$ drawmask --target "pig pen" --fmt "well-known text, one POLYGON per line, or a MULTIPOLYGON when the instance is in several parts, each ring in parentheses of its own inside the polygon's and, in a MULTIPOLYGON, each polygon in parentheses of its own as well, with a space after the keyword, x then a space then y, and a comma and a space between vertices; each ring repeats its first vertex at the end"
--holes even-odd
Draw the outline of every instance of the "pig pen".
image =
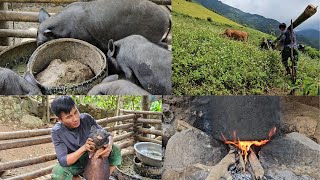
MULTIPOLYGON (((0 54, 2 51, 6 51, 13 46, 19 46, 21 42, 25 41, 29 41, 31 39, 35 40, 37 35, 38 21, 38 15, 41 7, 45 7, 50 13, 52 15, 61 11, 64 7, 73 2, 76 2, 76 0, 41 0, 37 1, 23 0, 4 0, 0 2, 0 54)), ((60 88, 51 88, 40 86, 43 94, 86 94, 88 88, 96 84, 98 84, 91 81, 88 83, 84 82, 79 86, 83 85, 82 87, 74 88, 66 88, 64 85, 60 88)), ((0 56, 0 66, 3 67, 9 67, 16 72, 21 75, 25 68, 20 64, 20 67, 16 64, 22 56, 13 60, 9 66, 2 65, 1 61, 8 61, 0 56)), ((165 9, 168 10, 165 6, 169 7, 171 10, 171 0, 150 0, 165 9)), ((172 37, 171 30, 167 40, 169 45, 169 49, 171 49, 171 41, 172 37)), ((13 50, 11 56, 15 56, 13 50)), ((104 79, 102 78, 99 83, 104 79)), ((27 57, 31 56, 32 52, 29 56, 27 57)))
MULTIPOLYGON (((57 162, 55 153, 51 144, 51 136, 50 134, 51 128, 46 129, 30 130, 7 132, 0 132, 0 152, 5 153, 9 151, 17 150, 17 148, 23 149, 25 147, 36 147, 42 144, 50 143, 52 149, 43 149, 43 152, 51 152, 51 154, 45 154, 41 156, 33 157, 30 154, 30 157, 26 159, 12 160, 5 159, 6 162, 0 162, 0 172, 4 173, 1 178, 8 179, 52 179, 51 171, 55 163, 57 162), (17 168, 24 168, 28 166, 37 165, 40 164, 47 164, 47 167, 44 167, 38 170, 14 176, 7 172, 17 168)), ((121 153, 124 159, 128 156, 132 156, 134 153, 133 145, 137 142, 151 142, 161 144, 161 131, 158 130, 161 123, 159 116, 163 113, 159 112, 137 111, 120 110, 122 115, 118 116, 105 118, 97 120, 98 123, 108 131, 114 133, 114 143, 121 148, 121 153), (158 124, 158 128, 154 130, 141 127, 149 124, 158 124), (142 119, 142 115, 147 115, 148 116, 142 119), (117 125, 109 125, 110 123, 115 124, 117 125), (143 136, 147 134, 147 137, 143 136)), ((116 179, 122 179, 120 178, 126 174, 115 171, 112 176, 116 179)))
MULTIPOLYGON (((318 173, 320 148, 319 144, 319 107, 305 104, 294 97, 265 97, 261 96, 239 97, 183 97, 165 96, 163 112, 165 117, 163 123, 163 144, 165 151, 163 172, 162 179, 183 179, 232 180, 271 179, 300 180, 315 180, 320 178, 318 173), (251 146, 246 146, 248 151, 247 160, 239 146, 240 142, 252 142, 251 146), (275 134, 269 132, 276 126, 275 134), (264 144, 256 143, 264 141, 264 144)), ((310 97, 308 101, 319 101, 319 99, 310 97)))

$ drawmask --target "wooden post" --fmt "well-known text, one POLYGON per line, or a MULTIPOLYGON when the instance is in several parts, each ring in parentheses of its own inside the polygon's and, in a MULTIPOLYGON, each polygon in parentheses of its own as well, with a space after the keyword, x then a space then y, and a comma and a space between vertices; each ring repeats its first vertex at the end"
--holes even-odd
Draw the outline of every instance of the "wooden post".
POLYGON ((46 96, 46 113, 47 117, 46 118, 48 123, 50 123, 50 109, 49 96, 46 96))
POLYGON ((47 118, 46 113, 47 112, 46 109, 46 96, 41 96, 42 107, 42 111, 43 115, 42 113, 42 119, 43 123, 46 123, 47 122, 47 118))
MULTIPOLYGON (((9 46, 10 44, 9 38, 7 37, 3 37, 5 38, 0 38, 0 46, 9 46)), ((9 29, 9 25, 8 22, 2 21, 0 21, 0 29, 9 29)), ((7 12, 8 8, 8 3, 6 3, 0 2, 0 10, 6 10, 7 12)))

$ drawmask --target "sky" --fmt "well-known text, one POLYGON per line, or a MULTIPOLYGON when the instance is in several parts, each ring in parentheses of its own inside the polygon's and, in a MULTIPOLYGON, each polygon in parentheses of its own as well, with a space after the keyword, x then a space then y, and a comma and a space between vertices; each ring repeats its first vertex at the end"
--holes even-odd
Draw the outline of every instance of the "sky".
POLYGON ((258 14, 268 18, 274 19, 280 22, 283 22, 290 25, 290 19, 293 19, 293 21, 304 11, 308 4, 312 4, 319 7, 317 12, 311 17, 296 28, 295 30, 312 29, 320 30, 320 5, 319 0, 218 0, 226 4, 239 9, 245 12, 253 14, 258 14))

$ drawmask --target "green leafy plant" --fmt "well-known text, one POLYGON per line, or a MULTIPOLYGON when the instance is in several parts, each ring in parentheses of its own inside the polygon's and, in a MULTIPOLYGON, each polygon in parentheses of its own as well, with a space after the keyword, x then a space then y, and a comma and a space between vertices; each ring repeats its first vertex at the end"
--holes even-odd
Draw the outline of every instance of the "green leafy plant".
POLYGON ((302 94, 312 95, 318 93, 319 58, 313 58, 306 54, 300 53, 299 56, 297 78, 299 80, 295 85, 290 85, 290 77, 285 75, 284 68, 281 61, 281 56, 279 51, 259 50, 259 46, 262 37, 275 39, 275 37, 247 27, 235 26, 229 23, 209 22, 205 19, 197 18, 180 13, 179 7, 173 9, 172 17, 174 22, 172 30, 176 40, 172 42, 174 48, 172 52, 173 56, 172 65, 173 75, 172 79, 173 83, 173 93, 179 95, 258 95, 265 94, 276 95, 280 94, 282 95, 289 94, 293 87, 299 87, 297 91, 297 95, 302 94), (244 42, 228 39, 223 33, 230 26, 237 29, 248 32, 249 36, 248 42, 244 42))

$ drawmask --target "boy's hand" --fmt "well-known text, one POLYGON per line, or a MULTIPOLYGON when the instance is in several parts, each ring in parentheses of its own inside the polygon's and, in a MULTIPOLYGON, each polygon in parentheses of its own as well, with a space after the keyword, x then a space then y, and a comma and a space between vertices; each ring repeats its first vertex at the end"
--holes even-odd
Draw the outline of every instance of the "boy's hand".
POLYGON ((112 150, 112 144, 108 144, 104 146, 106 148, 104 150, 97 154, 96 152, 95 158, 97 158, 101 157, 102 158, 109 157, 110 154, 112 150))
POLYGON ((86 150, 86 151, 93 152, 95 151, 95 144, 91 138, 88 138, 85 144, 84 143, 86 150))

